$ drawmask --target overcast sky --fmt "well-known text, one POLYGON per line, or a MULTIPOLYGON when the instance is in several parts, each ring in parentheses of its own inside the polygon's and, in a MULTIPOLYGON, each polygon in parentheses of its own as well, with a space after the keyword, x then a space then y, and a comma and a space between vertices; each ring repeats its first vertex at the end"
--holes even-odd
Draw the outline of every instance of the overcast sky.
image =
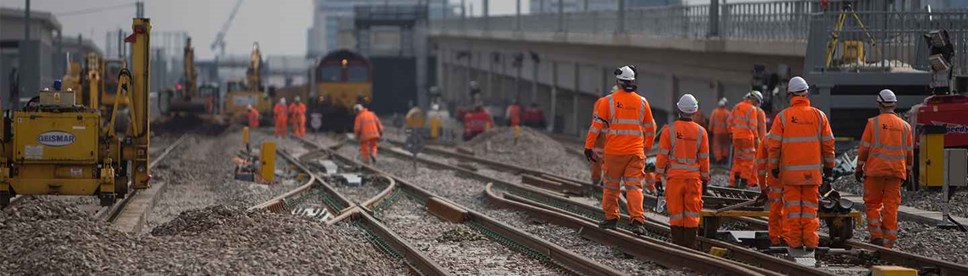
MULTIPOLYGON (((226 37, 226 51, 230 54, 248 54, 253 42, 258 41, 264 55, 304 55, 306 51, 306 33, 312 22, 313 0, 246 0, 242 5, 226 37)), ((236 0, 158 0, 145 2, 145 14, 152 19, 153 31, 187 31, 192 38, 196 49, 196 55, 204 59, 212 58, 213 54, 209 47, 228 16, 236 0)), ((105 49, 105 32, 119 28, 130 29, 131 19, 136 12, 131 0, 32 0, 32 10, 53 12, 63 26, 63 34, 67 37, 73 37, 79 34, 93 39, 101 49, 105 49), (96 11, 88 13, 68 15, 66 13, 92 9, 96 11)), ((513 14, 515 10, 515 0, 491 0, 491 14, 513 14)), ((24 0, 2 0, 2 6, 7 7, 23 8, 24 0)), ((467 0, 469 4, 473 2, 475 14, 480 14, 480 0, 467 0)), ((522 0, 522 11, 528 11, 528 0, 522 0)), ((705 3, 709 0, 686 0, 690 3, 705 3)), ((450 0, 458 4, 460 0, 450 0)))

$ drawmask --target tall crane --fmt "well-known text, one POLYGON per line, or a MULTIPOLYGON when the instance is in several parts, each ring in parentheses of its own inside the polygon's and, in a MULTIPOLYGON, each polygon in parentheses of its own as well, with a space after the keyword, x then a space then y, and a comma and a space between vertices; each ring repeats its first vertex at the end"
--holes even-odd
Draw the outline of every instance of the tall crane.
POLYGON ((235 4, 228 18, 221 28, 215 39, 211 45, 210 44, 210 49, 214 52, 216 52, 216 57, 224 56, 225 52, 225 36, 231 25, 240 7, 244 0, 238 0, 235 4))

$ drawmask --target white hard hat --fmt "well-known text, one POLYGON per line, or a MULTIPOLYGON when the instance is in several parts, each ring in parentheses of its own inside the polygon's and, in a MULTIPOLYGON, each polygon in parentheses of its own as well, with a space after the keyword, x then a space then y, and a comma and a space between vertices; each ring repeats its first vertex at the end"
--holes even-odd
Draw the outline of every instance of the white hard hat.
POLYGON ((247 109, 253 109, 253 107, 250 103, 248 106, 247 104, 247 109))
POLYGON ((727 98, 724 97, 719 100, 719 106, 725 106, 729 103, 728 102, 727 98))
POLYGON ((889 90, 890 89, 885 89, 880 91, 877 98, 877 102, 882 103, 889 104, 893 104, 897 102, 897 98, 893 91, 889 90))
POLYGON ((763 96, 761 92, 756 90, 754 90, 750 92, 747 97, 752 99, 756 99, 759 102, 763 102, 763 96))
POLYGON ((301 98, 300 96, 295 96, 295 101, 298 102, 302 99, 301 98))
POLYGON ((354 111, 356 112, 360 112, 363 108, 364 107, 360 104, 357 104, 353 106, 354 111))
POLYGON ((628 66, 624 66, 617 69, 616 68, 615 74, 617 79, 619 80, 630 81, 634 81, 636 76, 635 77, 635 72, 628 66))
POLYGON ((789 80, 787 88, 787 92, 795 94, 800 95, 806 94, 809 87, 806 81, 801 77, 797 76, 789 80))
POLYGON ((432 104, 432 110, 439 110, 439 104, 432 104))
POLYGON ((690 94, 684 94, 677 103, 677 106, 680 111, 687 114, 692 114, 697 112, 699 108, 698 102, 694 96, 690 94))
POLYGON ((281 97, 283 98, 280 98, 279 102, 283 104, 287 103, 286 102, 286 98, 285 97, 281 97))

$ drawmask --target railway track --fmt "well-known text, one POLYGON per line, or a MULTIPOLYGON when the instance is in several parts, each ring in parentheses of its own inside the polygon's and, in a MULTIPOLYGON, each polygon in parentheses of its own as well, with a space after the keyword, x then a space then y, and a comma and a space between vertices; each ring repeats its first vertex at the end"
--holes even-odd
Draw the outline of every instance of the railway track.
MULTIPOLYGON (((605 245, 617 248, 626 254, 637 257, 639 259, 651 261, 663 267, 679 269, 687 268, 700 273, 759 275, 774 275, 778 273, 754 266, 716 257, 699 252, 685 249, 657 239, 645 239, 637 237, 626 231, 605 231, 598 228, 594 222, 574 224, 558 224, 553 220, 549 220, 553 225, 574 229, 579 229, 578 235, 605 245)), ((471 189, 466 186, 475 184, 459 183, 458 186, 466 190, 475 190, 479 196, 484 190, 486 183, 497 183, 504 188, 516 189, 531 192, 531 188, 505 182, 490 178, 484 177, 468 170, 428 160, 417 158, 423 165, 432 168, 456 171, 460 176, 480 181, 476 183, 477 189, 471 189)), ((384 152, 389 152, 402 158, 410 158, 409 154, 403 153, 393 149, 384 149, 384 152)), ((544 220, 544 217, 534 216, 540 220, 544 220)))
MULTIPOLYGON (((563 194, 576 195, 592 195, 601 198, 597 188, 582 181, 558 176, 550 173, 514 165, 489 160, 434 146, 427 146, 424 151, 433 154, 437 154, 466 162, 475 163, 519 175, 522 183, 531 185, 563 194)), ((946 275, 968 275, 968 266, 963 265, 905 252, 886 248, 857 240, 847 240, 846 245, 851 248, 872 252, 873 256, 887 263, 908 267, 916 268, 923 273, 946 275)), ((600 219, 601 210, 597 208, 551 194, 546 194, 542 199, 531 203, 538 204, 545 204, 559 208, 571 209, 573 214, 581 214, 590 219, 600 219)), ((704 202, 722 205, 728 205, 743 202, 755 197, 757 193, 751 191, 721 187, 710 187, 715 196, 704 196, 704 202)), ((767 225, 766 220, 753 218, 730 218, 758 229, 766 229, 767 225)), ((656 225, 650 225, 650 229, 667 231, 668 225, 659 221, 656 225)), ((651 195, 646 195, 645 204, 655 204, 655 197, 651 195)), ((714 242, 707 239, 700 239, 702 243, 714 242)), ((822 239, 830 239, 824 235, 821 235, 822 239)), ((711 243, 704 247, 715 245, 711 243)))
MULTIPOLYGON (((393 187, 389 187, 380 195, 387 195, 385 200, 375 198, 358 205, 363 209, 373 211, 373 215, 379 218, 398 233, 424 247, 432 244, 436 248, 427 254, 433 255, 448 251, 446 241, 442 250, 438 241, 427 241, 425 237, 410 232, 420 232, 413 228, 449 229, 442 237, 447 237, 454 234, 480 238, 484 237, 487 241, 483 244, 479 241, 471 241, 468 248, 455 248, 459 253, 436 257, 447 267, 449 272, 464 274, 469 273, 488 273, 541 274, 618 275, 625 275, 613 269, 581 257, 561 247, 530 235, 493 218, 460 205, 424 189, 401 178, 393 177, 394 183, 393 187), (479 252, 484 247, 499 246, 501 249, 487 255, 471 255, 474 259, 468 259, 459 252, 464 251, 479 252), (523 263, 531 265, 503 265, 500 263, 509 261, 517 263, 521 262, 520 258, 531 259, 523 263), (470 272, 466 268, 468 264, 478 264, 470 272), (492 266, 495 270, 485 270, 492 266), (427 217, 431 214, 437 218, 427 217), (451 223, 445 223, 438 218, 451 223)), ((322 150, 305 156, 310 159, 314 155, 324 155, 339 161, 378 175, 389 175, 379 169, 361 164, 356 161, 328 150, 322 150)))
MULTIPOLYGON (((110 206, 100 206, 93 213, 92 220, 104 222, 113 223, 117 217, 134 197, 139 193, 139 190, 129 188, 129 192, 124 198, 119 200, 114 204, 110 206)), ((181 145, 188 135, 183 134, 172 143, 168 145, 156 156, 152 155, 153 156, 152 160, 149 164, 149 169, 153 169, 167 157, 171 151, 181 145)), ((25 195, 20 195, 11 199, 11 204, 7 206, 7 208, 14 206, 33 196, 25 195)))

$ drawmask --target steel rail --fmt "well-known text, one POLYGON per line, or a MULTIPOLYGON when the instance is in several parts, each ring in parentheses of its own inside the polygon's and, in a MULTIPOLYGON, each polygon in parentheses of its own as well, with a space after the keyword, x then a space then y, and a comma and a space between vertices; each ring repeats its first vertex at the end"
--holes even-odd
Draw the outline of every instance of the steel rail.
POLYGON ((472 227, 499 243, 515 251, 521 252, 540 260, 549 262, 564 269, 580 275, 624 275, 624 273, 579 255, 558 245, 532 235, 524 231, 501 222, 476 211, 471 210, 445 198, 436 195, 429 191, 377 168, 334 152, 330 149, 318 149, 323 151, 345 163, 349 163, 377 174, 389 176, 394 179, 400 189, 425 206, 430 213, 442 219, 456 223, 462 223, 472 227))
MULTIPOLYGON (((355 226, 370 236, 370 242, 383 253, 391 257, 403 259, 412 273, 422 275, 452 275, 439 265, 413 246, 391 231, 382 223, 367 212, 361 209, 370 206, 385 199, 396 186, 395 180, 385 176, 389 181, 388 187, 373 197, 367 200, 364 205, 357 206, 319 177, 303 163, 302 159, 307 158, 307 154, 296 158, 283 151, 278 151, 281 156, 311 178, 306 183, 281 195, 260 204, 249 208, 249 210, 265 209, 277 213, 288 213, 287 203, 293 199, 305 196, 314 189, 319 189, 336 199, 337 203, 345 207, 340 209, 324 204, 336 216, 331 220, 326 222, 327 226, 339 223, 345 223, 355 226)), ((312 148, 317 148, 314 144, 306 143, 312 148)))
MULTIPOLYGON (((129 188, 130 192, 122 199, 111 206, 100 207, 93 217, 94 221, 99 221, 112 223, 116 220, 118 215, 124 210, 131 198, 138 194, 139 190, 129 188)), ((173 151, 173 149, 181 145, 188 135, 183 133, 176 141, 166 147, 161 154, 154 158, 152 160, 149 164, 149 170, 153 169, 173 151)), ((130 187, 130 183, 127 183, 130 187)))
MULTIPOLYGON (((708 247, 714 246, 728 249, 731 257, 739 261, 754 263, 778 271, 784 272, 788 271, 800 275, 830 275, 830 274, 820 270, 799 265, 793 262, 743 247, 715 240, 700 238, 698 241, 708 247)), ((492 183, 499 188, 504 189, 517 194, 541 194, 546 192, 528 187, 487 176, 461 167, 439 162, 435 160, 417 156, 417 160, 432 167, 436 167, 456 171, 464 175, 486 182, 492 183)), ((647 221, 647 226, 651 224, 650 230, 663 233, 668 233, 668 225, 663 231, 661 226, 657 226, 653 223, 647 221)), ((408 153, 395 148, 390 148, 384 151, 392 154, 409 157, 408 153)), ((599 209, 593 213, 600 214, 604 214, 603 210, 599 209)), ((590 208, 596 208, 588 205, 581 204, 590 208)))

